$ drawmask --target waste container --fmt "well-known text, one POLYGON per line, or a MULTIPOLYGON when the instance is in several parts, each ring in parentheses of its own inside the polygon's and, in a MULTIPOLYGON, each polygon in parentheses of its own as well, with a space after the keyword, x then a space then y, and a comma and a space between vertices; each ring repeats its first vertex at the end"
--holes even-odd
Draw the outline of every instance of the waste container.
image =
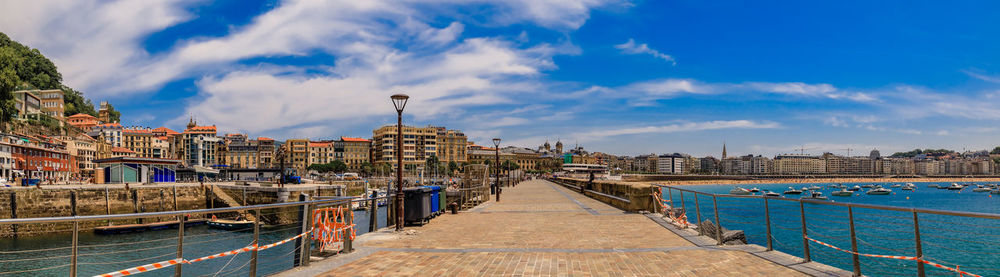
POLYGON ((441 210, 440 202, 440 198, 441 186, 424 186, 422 187, 431 189, 430 196, 431 212, 432 216, 436 216, 441 210))
POLYGON ((404 221, 407 223, 419 223, 421 226, 431 215, 431 189, 426 187, 403 188, 404 196, 404 221))
POLYGON ((448 204, 447 199, 447 192, 446 187, 442 186, 438 194, 439 198, 439 210, 442 214, 446 212, 448 204))

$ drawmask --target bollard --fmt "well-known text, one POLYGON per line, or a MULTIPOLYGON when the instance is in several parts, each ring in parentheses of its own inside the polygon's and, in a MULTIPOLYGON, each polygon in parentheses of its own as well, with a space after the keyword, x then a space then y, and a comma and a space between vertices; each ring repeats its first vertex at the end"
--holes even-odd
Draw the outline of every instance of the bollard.
POLYGON ((452 214, 457 214, 458 212, 458 204, 455 202, 451 202, 448 206, 451 211, 452 214))

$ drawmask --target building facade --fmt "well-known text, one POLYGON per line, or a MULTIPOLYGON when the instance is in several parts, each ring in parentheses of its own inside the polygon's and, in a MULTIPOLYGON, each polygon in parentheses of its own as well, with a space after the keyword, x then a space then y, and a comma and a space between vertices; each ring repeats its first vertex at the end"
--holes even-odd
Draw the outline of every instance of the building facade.
POLYGON ((436 156, 438 152, 437 143, 437 136, 438 130, 433 127, 419 128, 421 127, 403 126, 402 134, 403 149, 396 149, 396 139, 397 129, 395 125, 387 125, 373 130, 373 143, 375 158, 375 162, 389 164, 393 169, 397 164, 397 158, 401 158, 405 167, 410 170, 416 169, 424 164, 426 159, 431 156, 436 156))

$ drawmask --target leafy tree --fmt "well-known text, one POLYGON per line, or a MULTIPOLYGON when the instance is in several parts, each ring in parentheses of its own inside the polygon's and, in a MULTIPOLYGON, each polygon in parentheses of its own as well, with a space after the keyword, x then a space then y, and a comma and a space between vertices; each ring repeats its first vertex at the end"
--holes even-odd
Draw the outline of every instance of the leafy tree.
POLYGON ((338 173, 342 173, 347 171, 348 170, 348 166, 343 161, 337 160, 332 161, 328 164, 330 165, 333 172, 338 173))
POLYGON ((312 164, 307 167, 307 169, 317 171, 321 173, 329 173, 327 172, 342 173, 348 171, 348 166, 344 162, 339 160, 334 161, 329 163, 321 164, 312 164))
MULTIPOLYGON (((7 122, 13 118, 16 109, 12 100, 13 98, 12 92, 20 81, 20 79, 17 75, 16 69, 20 67, 20 60, 13 49, 0 46, 0 114, 0 121, 7 122)), ((0 33, 0 39, 5 38, 4 34, 0 33)))
POLYGON ((447 166, 448 170, 448 175, 453 177, 454 176, 456 171, 458 171, 458 165, 456 162, 452 161, 450 161, 447 166))
POLYGON ((989 153, 992 154, 1000 154, 1000 146, 999 146, 995 148, 989 153))
POLYGON ((108 104, 109 120, 112 122, 120 122, 121 114, 119 111, 115 110, 115 109, 110 103, 108 104))
MULTIPOLYGON (((96 117, 98 114, 92 102, 84 97, 82 93, 64 85, 60 87, 64 94, 65 110, 64 115, 69 116, 82 113, 83 114, 88 114, 96 117)), ((118 119, 120 119, 120 112, 118 115, 118 119)))
POLYGON ((375 171, 375 166, 369 162, 367 161, 366 161, 361 164, 361 173, 365 175, 366 176, 372 176, 375 171))

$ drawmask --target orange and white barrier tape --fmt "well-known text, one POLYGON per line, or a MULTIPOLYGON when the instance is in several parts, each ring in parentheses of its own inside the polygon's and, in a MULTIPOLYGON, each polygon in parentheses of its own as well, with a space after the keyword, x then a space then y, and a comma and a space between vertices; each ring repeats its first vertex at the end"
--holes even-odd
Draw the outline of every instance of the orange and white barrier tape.
POLYGON ((290 238, 277 242, 265 245, 257 249, 258 251, 262 251, 282 244, 287 243, 306 235, 312 232, 312 228, 310 230, 290 238))
POLYGON ((352 241, 356 235, 355 226, 352 220, 347 219, 350 211, 345 212, 344 207, 331 207, 319 209, 313 211, 313 221, 316 228, 312 235, 312 239, 320 243, 320 249, 326 249, 327 246, 344 240, 344 230, 350 230, 349 234, 352 241))
POLYGON ((250 251, 252 251, 257 248, 256 245, 253 245, 242 248, 228 251, 191 260, 187 260, 183 263, 189 264, 206 260, 208 260, 228 256, 234 255, 250 251))
POLYGON ((96 275, 94 277, 112 277, 125 276, 142 273, 163 268, 173 266, 184 262, 184 259, 180 258, 144 265, 126 269, 104 274, 96 275))
POLYGON ((959 265, 954 268, 949 267, 930 261, 924 259, 919 257, 907 256, 880 255, 874 254, 865 254, 843 249, 840 248, 827 243, 825 243, 807 236, 806 239, 814 242, 834 249, 843 252, 851 254, 855 254, 861 256, 881 258, 895 259, 902 260, 913 260, 939 268, 947 270, 958 273, 963 276, 967 276, 982 277, 976 274, 960 270, 959 265))
POLYGON ((294 240, 302 237, 312 232, 315 229, 310 229, 310 230, 290 238, 260 247, 255 244, 242 248, 228 251, 191 260, 181 258, 150 264, 135 267, 126 269, 104 274, 96 275, 93 277, 113 277, 126 276, 134 274, 142 273, 167 267, 179 264, 190 264, 202 261, 229 256, 251 251, 262 251, 294 240))

